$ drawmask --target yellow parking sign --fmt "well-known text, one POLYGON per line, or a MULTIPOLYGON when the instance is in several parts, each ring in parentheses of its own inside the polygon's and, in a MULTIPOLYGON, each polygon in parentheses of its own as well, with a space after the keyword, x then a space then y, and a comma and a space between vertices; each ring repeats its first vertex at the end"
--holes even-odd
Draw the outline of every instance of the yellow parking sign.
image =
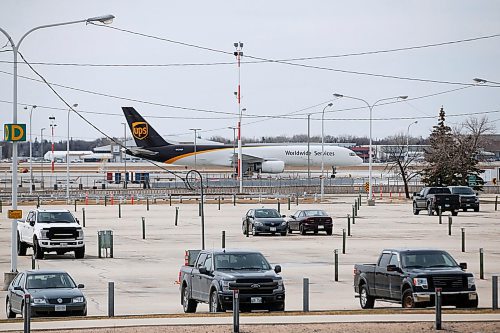
POLYGON ((4 127, 4 140, 7 141, 13 141, 11 142, 20 141, 26 141, 26 124, 5 124, 4 127))
POLYGON ((22 210, 8 210, 8 218, 11 219, 21 219, 22 217, 22 210))

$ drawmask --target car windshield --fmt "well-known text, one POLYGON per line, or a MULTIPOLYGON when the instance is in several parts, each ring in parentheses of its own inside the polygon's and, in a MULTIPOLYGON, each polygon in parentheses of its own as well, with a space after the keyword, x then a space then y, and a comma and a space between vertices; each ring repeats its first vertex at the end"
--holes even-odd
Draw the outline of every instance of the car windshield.
POLYGON ((321 210, 305 210, 304 212, 305 216, 328 216, 325 211, 321 210))
POLYGON ((408 268, 421 268, 444 267, 457 267, 458 265, 454 259, 447 253, 443 251, 413 251, 411 252, 405 252, 401 253, 402 263, 403 267, 408 268))
POLYGON ((74 223, 75 221, 74 217, 73 216, 70 212, 39 212, 38 215, 38 223, 74 223))
POLYGON ((52 273, 48 274, 29 274, 27 277, 27 289, 41 289, 64 288, 76 288, 75 284, 71 278, 67 273, 52 273))
POLYGON ((277 218, 281 217, 277 210, 273 209, 256 209, 255 212, 255 217, 258 218, 277 218))
POLYGON ((215 269, 218 270, 230 269, 237 270, 249 269, 270 270, 271 268, 269 264, 262 254, 258 253, 229 253, 225 254, 215 254, 215 269))
POLYGON ((474 193, 474 192, 471 188, 467 187, 454 187, 456 188, 452 188, 452 193, 457 194, 469 195, 473 195, 474 193))

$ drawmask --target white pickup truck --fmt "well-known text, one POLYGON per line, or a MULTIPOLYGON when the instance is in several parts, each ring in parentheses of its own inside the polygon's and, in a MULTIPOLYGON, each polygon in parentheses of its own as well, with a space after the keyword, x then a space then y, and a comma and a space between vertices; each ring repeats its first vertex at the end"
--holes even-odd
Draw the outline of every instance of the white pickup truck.
POLYGON ((67 210, 54 210, 37 209, 29 211, 25 221, 18 221, 17 235, 18 243, 17 245, 18 255, 26 255, 26 251, 28 247, 32 247, 36 259, 43 259, 45 252, 55 252, 59 255, 69 252, 74 251, 75 258, 79 259, 83 258, 85 253, 84 232, 77 219, 67 210))

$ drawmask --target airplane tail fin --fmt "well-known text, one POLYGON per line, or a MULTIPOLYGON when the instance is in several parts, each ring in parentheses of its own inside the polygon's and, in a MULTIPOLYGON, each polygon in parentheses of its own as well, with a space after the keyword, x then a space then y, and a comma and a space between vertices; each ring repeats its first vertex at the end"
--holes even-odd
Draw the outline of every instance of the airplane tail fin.
POLYGON ((171 144, 167 142, 156 132, 133 107, 122 107, 122 109, 136 143, 137 147, 143 148, 163 146, 169 145, 171 144))

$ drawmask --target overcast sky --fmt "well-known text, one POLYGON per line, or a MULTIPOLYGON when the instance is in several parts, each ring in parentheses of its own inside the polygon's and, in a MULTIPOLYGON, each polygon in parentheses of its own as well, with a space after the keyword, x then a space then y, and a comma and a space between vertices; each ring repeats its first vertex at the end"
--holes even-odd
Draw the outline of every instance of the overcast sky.
MULTIPOLYGON (((10 34, 16 43, 25 32, 39 25, 76 20, 106 14, 116 15, 112 27, 232 53, 236 41, 243 41, 244 61, 255 61, 250 56, 268 59, 288 59, 304 57, 329 56, 416 46, 500 34, 500 1, 494 1, 255 1, 104 1, 100 0, 66 1, 3 0, 0 9, 0 26, 10 34)), ((307 134, 307 113, 311 113, 311 135, 321 134, 321 112, 330 100, 335 105, 325 113, 325 133, 332 135, 369 135, 368 109, 343 110, 365 106, 361 101, 333 98, 333 92, 365 99, 370 103, 382 98, 408 94, 410 101, 375 107, 373 113, 373 137, 378 138, 406 131, 411 122, 418 120, 411 128, 411 134, 427 136, 436 122, 439 109, 443 105, 448 115, 500 110, 500 87, 472 87, 427 98, 410 99, 464 87, 460 85, 434 83, 343 73, 339 70, 470 84, 475 77, 500 82, 500 37, 448 45, 397 52, 288 62, 321 68, 302 67, 279 63, 241 63, 242 107, 247 108, 241 135, 248 138, 284 134, 307 134), (291 114, 297 119, 255 118, 291 114), (375 120, 378 118, 406 118, 399 120, 375 120)), ((121 106, 134 106, 160 134, 191 136, 189 128, 201 128, 203 139, 216 134, 231 139, 234 133, 227 127, 236 125, 238 108, 235 96, 238 74, 234 56, 91 25, 77 24, 35 31, 23 41, 20 51, 29 62, 67 64, 206 64, 202 65, 152 67, 109 67, 33 65, 49 82, 93 92, 142 101, 132 101, 101 96, 57 86, 53 86, 69 104, 79 103, 77 110, 110 114, 81 114, 110 136, 123 136, 123 118, 121 106), (150 104, 153 103, 217 112, 192 111, 150 104)), ((19 103, 37 106, 33 118, 33 132, 38 138, 42 127, 49 128, 49 116, 55 115, 57 125, 56 136, 64 138, 66 134, 67 111, 65 105, 42 83, 19 78, 19 103)), ((0 52, 0 119, 2 124, 12 122, 12 52, 0 52)), ((71 136, 88 140, 103 136, 75 115, 71 115, 71 136)), ((19 75, 38 78, 25 64, 19 64, 19 75)), ((28 112, 19 104, 19 122, 28 123, 28 112)), ((448 117, 451 125, 462 122, 466 117, 448 117)), ((500 120, 500 111, 487 114, 491 121, 500 120)), ((6 42, 4 36, 0 35, 2 47, 6 42)))

